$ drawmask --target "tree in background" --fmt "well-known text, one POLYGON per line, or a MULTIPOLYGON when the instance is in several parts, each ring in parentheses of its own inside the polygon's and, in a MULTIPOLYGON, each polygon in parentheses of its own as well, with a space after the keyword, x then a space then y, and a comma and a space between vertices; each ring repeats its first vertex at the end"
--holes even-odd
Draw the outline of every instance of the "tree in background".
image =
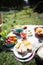
POLYGON ((0 7, 9 7, 7 8, 11 7, 9 8, 13 7, 17 7, 18 9, 23 7, 24 0, 0 0, 0 7))

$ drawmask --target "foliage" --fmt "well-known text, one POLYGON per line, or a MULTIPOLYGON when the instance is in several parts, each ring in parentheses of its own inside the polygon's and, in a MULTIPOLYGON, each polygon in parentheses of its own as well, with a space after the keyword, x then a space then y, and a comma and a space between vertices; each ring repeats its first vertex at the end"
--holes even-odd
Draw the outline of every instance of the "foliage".
POLYGON ((7 36, 8 32, 7 30, 3 30, 0 34, 0 46, 4 44, 2 43, 4 43, 7 36))

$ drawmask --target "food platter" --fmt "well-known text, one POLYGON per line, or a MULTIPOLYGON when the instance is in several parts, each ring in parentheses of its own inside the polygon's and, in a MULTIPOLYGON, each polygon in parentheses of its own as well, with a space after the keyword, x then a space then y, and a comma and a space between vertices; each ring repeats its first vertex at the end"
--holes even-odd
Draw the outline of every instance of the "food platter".
POLYGON ((33 54, 35 52, 33 47, 30 41, 28 40, 22 40, 18 42, 14 47, 13 51, 15 56, 20 59, 23 60, 31 57, 33 54))
POLYGON ((27 53, 27 54, 23 56, 18 53, 16 48, 14 48, 14 51, 13 51, 16 57, 18 57, 20 59, 25 59, 31 56, 33 52, 33 50, 31 53, 27 53))
POLYGON ((34 56, 35 55, 35 51, 34 51, 31 57, 23 60, 22 58, 22 60, 18 58, 15 56, 16 59, 21 62, 27 62, 31 60, 34 56))
POLYGON ((16 34, 15 36, 12 32, 8 34, 4 43, 5 46, 8 47, 12 47, 16 44, 17 40, 16 34))

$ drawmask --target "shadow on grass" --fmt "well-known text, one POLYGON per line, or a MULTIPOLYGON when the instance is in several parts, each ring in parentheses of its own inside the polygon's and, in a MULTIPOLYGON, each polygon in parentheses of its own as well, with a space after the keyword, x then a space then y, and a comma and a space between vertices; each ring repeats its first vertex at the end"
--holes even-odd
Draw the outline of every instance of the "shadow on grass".
POLYGON ((4 45, 3 44, 0 48, 0 52, 6 51, 7 52, 12 52, 11 49, 13 47, 9 48, 11 47, 7 47, 4 45))

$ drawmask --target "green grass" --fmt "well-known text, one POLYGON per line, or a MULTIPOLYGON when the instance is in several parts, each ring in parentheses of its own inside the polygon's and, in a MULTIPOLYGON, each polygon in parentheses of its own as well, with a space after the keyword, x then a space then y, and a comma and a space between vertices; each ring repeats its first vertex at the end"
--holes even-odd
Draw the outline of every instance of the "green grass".
POLYGON ((4 23, 2 27, 3 31, 4 29, 8 30, 12 30, 10 29, 12 28, 16 25, 18 24, 23 25, 28 24, 29 25, 33 24, 31 25, 43 25, 43 13, 41 14, 36 13, 38 12, 33 12, 33 10, 29 8, 27 10, 23 10, 16 13, 16 17, 15 18, 15 13, 8 13, 10 14, 6 13, 4 14, 3 17, 3 21, 4 23), (15 21, 16 21, 16 22, 15 23, 15 21), (8 28, 8 26, 9 26, 9 27, 8 28))
MULTIPOLYGON (((13 53, 14 52, 11 52, 7 51, 9 52, 3 51, 1 52, 0 53, 0 65, 22 65, 22 63, 16 60, 13 53)), ((29 62, 25 64, 28 65, 36 65, 35 62, 35 60, 33 59, 29 62)))
MULTIPOLYGON (((14 26, 19 24, 22 25, 26 25, 24 24, 31 25, 43 25, 43 13, 41 14, 36 13, 38 12, 33 12, 33 10, 29 8, 27 10, 23 10, 16 13, 16 15, 13 13, 11 13, 7 14, 9 13, 4 13, 3 16, 3 22, 2 31, 6 30, 10 32, 13 27, 14 29, 14 26), (16 16, 16 17, 15 18, 15 16, 16 16), (16 22, 15 23, 15 21, 16 21, 16 22)), ((13 52, 11 52, 7 51, 9 52, 3 51, 1 52, 0 53, 0 65, 22 65, 22 63, 18 62, 14 57, 14 56, 13 52)), ((26 64, 27 65, 36 65, 35 60, 33 58, 31 61, 26 64)))

